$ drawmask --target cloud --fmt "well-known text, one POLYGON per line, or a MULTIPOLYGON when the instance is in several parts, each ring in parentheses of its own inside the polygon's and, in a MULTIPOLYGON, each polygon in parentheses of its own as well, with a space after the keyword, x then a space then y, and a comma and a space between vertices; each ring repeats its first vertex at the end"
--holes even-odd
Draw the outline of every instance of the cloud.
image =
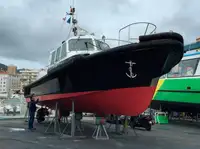
MULTIPOLYGON (((62 19, 69 8, 71 0, 41 0, 43 1, 35 0, 0 0, 0 50, 1 56, 10 59, 34 61, 46 65, 48 60, 49 52, 52 48, 56 48, 67 36, 69 29, 69 25, 63 24, 62 19)), ((200 35, 200 28, 199 30, 200 23, 198 18, 200 1, 194 0, 191 2, 184 0, 170 0, 166 1, 152 0, 124 0, 126 1, 118 0, 75 0, 78 21, 81 26, 91 32, 93 32, 100 37, 103 33, 106 37, 113 38, 118 38, 118 30, 123 26, 136 21, 149 21, 154 23, 158 26, 158 31, 166 31, 173 30, 184 35, 186 43, 194 41, 196 37, 200 35)), ((140 30, 142 29, 133 28, 130 36, 138 36, 140 30)))
POLYGON ((26 1, 24 0, 21 5, 12 6, 6 7, 1 6, 0 27, 0 48, 1 56, 9 58, 21 59, 33 61, 47 62, 48 53, 51 48, 55 47, 58 42, 63 38, 63 34, 61 35, 61 31, 60 29, 62 21, 61 22, 62 14, 54 12, 53 8, 59 9, 58 5, 53 1, 42 1, 42 3, 38 1, 34 2, 29 0, 26 1))
POLYGON ((177 6, 178 6, 177 12, 172 15, 174 16, 169 17, 166 15, 162 20, 161 25, 163 28, 164 29, 169 28, 167 29, 173 30, 180 33, 184 36, 185 42, 187 44, 193 42, 195 42, 195 39, 200 36, 200 28, 199 30, 200 25, 200 21, 198 18, 198 14, 200 13, 200 9, 197 7, 200 5, 200 1, 196 0, 195 0, 191 2, 184 0, 178 1, 180 1, 177 6))

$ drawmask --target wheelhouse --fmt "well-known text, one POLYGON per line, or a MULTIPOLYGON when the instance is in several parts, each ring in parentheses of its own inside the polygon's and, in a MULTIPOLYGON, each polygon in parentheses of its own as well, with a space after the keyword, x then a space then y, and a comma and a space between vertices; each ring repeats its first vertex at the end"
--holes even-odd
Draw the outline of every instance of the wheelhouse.
POLYGON ((102 41, 95 38, 94 36, 90 35, 86 35, 82 36, 76 36, 72 37, 65 41, 63 41, 61 45, 56 49, 50 52, 49 61, 49 66, 48 68, 52 67, 56 65, 62 61, 72 56, 80 54, 90 54, 95 53, 100 51, 109 49, 110 48, 109 45, 102 41))

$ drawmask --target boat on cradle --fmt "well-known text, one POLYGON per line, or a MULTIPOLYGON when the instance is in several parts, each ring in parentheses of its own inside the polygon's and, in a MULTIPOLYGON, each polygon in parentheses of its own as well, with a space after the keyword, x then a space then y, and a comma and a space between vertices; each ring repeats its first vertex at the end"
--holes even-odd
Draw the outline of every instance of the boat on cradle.
POLYGON ((200 111, 200 85, 199 87, 200 81, 200 49, 199 51, 200 45, 200 41, 197 41, 197 42, 187 45, 184 48, 185 52, 184 56, 179 64, 178 64, 167 74, 162 76, 159 81, 152 102, 151 107, 155 109, 160 109, 164 111, 170 111, 185 112, 196 113, 200 111))
MULTIPOLYGON (((183 55, 183 39, 180 34, 172 32, 153 34, 156 29, 154 24, 146 22, 139 22, 130 24, 119 30, 119 39, 117 39, 119 45, 113 48, 110 48, 104 35, 101 40, 90 34, 80 35, 82 34, 78 31, 82 29, 78 26, 77 21, 74 16, 75 9, 73 7, 71 13, 72 19, 72 30, 74 35, 66 40, 56 49, 50 52, 49 65, 47 74, 38 80, 24 87, 24 94, 29 102, 29 95, 33 93, 40 99, 40 104, 43 104, 51 108, 55 108, 55 103, 58 102, 60 111, 72 111, 71 100, 73 100, 75 105, 75 112, 83 112, 107 114, 126 115, 138 115, 147 109, 152 99, 159 77, 169 72, 181 59, 183 55), (146 24, 144 34, 138 37, 139 42, 137 43, 128 40, 126 45, 121 45, 121 31, 137 24, 146 24), (154 27, 147 36, 148 27, 150 26, 154 27)), ((128 38, 131 39, 130 32, 128 38)))

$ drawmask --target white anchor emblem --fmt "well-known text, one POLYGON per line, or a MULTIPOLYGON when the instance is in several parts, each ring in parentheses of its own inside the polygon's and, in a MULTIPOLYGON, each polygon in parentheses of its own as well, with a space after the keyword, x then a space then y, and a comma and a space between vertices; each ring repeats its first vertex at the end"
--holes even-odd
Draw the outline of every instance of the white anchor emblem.
POLYGON ((126 62, 124 63, 129 64, 129 70, 130 74, 126 73, 127 76, 132 79, 136 77, 137 75, 138 74, 134 74, 132 71, 132 66, 136 64, 135 62, 129 61, 130 62, 126 62))

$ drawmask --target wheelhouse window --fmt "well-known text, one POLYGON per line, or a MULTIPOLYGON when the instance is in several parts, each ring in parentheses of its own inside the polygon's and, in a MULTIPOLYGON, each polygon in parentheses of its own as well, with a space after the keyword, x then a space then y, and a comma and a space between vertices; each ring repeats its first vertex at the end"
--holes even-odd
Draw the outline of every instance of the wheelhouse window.
POLYGON ((88 51, 94 50, 94 46, 95 47, 93 43, 93 40, 88 38, 89 39, 72 39, 68 41, 69 51, 86 51, 90 50, 88 51))
POLYGON ((60 57, 61 47, 59 47, 56 52, 56 61, 55 59, 56 62, 60 60, 60 57))
POLYGON ((66 42, 64 42, 62 46, 61 57, 61 59, 65 58, 67 53, 66 52, 66 42))
POLYGON ((194 76, 194 75, 196 71, 197 66, 199 61, 199 59, 190 59, 188 60, 183 60, 173 68, 171 70, 168 74, 167 77, 173 78, 180 77, 185 77, 194 76))
POLYGON ((110 49, 109 45, 101 41, 97 40, 95 40, 98 50, 105 50, 110 49))
POLYGON ((50 65, 54 64, 55 56, 55 52, 57 51, 53 51, 51 54, 51 60, 50 65))

